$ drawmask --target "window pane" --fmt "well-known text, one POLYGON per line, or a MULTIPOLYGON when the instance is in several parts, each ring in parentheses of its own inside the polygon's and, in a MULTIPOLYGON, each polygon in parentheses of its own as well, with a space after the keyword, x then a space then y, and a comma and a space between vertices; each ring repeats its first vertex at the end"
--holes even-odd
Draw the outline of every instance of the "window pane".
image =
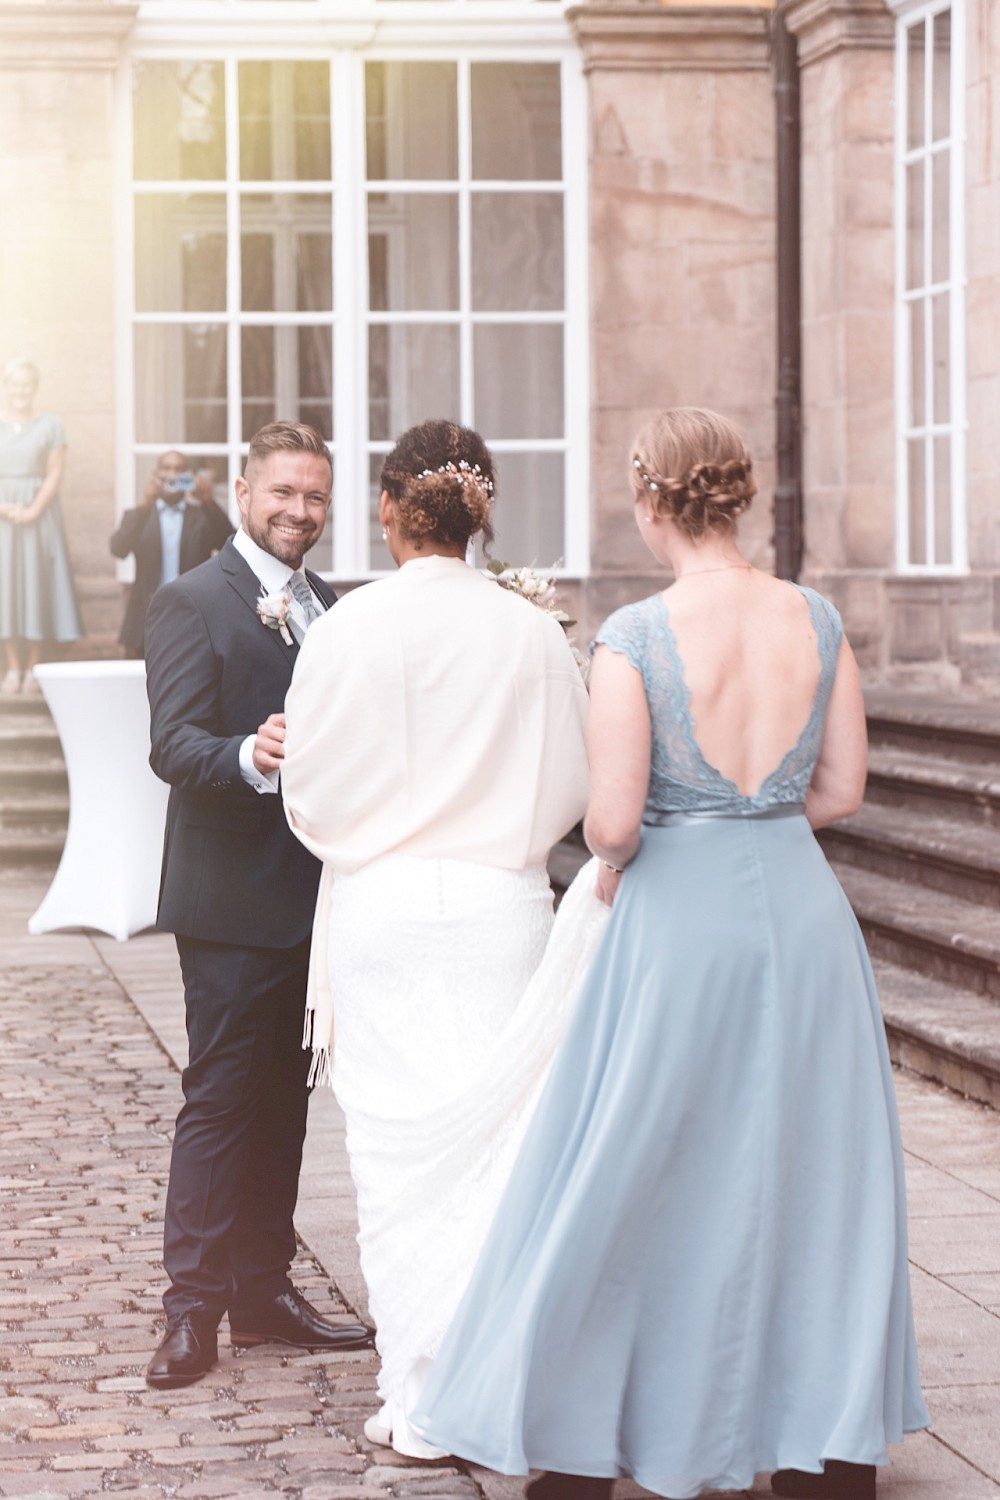
POLYGON ((225 443, 227 434, 226 328, 216 324, 140 325, 135 330, 136 439, 141 443, 225 443))
POLYGON ((558 453, 503 453, 496 456, 497 496, 494 511, 495 542, 491 550, 495 558, 516 565, 535 565, 544 569, 561 561, 565 554, 564 517, 564 456, 558 453))
POLYGON ((907 288, 915 288, 925 284, 924 269, 924 175, 926 163, 923 159, 909 165, 906 170, 907 224, 907 288))
POLYGON ((394 565, 381 535, 381 525, 378 514, 379 502, 381 493, 380 474, 385 454, 370 454, 369 465, 369 564, 372 570, 381 571, 390 571, 394 569, 394 565))
POLYGON ((925 441, 922 437, 909 440, 907 447, 909 544, 909 562, 918 565, 926 563, 925 494, 926 490, 925 473, 925 441))
POLYGON ((396 179, 450 180, 457 178, 457 71, 455 63, 441 62, 366 64, 366 110, 367 168, 369 180, 396 179))
POLYGON ((446 325, 376 325, 369 330, 369 430, 372 441, 392 440, 409 427, 423 420, 435 418, 456 419, 460 409, 459 360, 459 333, 457 327, 446 325))
POLYGON ((133 73, 134 175, 139 180, 224 179, 226 174, 224 72, 221 62, 137 62, 133 73))
POLYGON ((948 10, 933 17, 933 70, 932 130, 934 140, 943 139, 950 135, 951 16, 948 10))
POLYGON ((932 279, 936 282, 946 281, 950 275, 950 215, 949 210, 950 154, 948 149, 935 154, 932 158, 932 279))
POLYGON ((936 563, 946 565, 952 562, 951 474, 950 469, 951 440, 947 435, 933 439, 934 461, 934 543, 936 563))
POLYGON ((478 325, 474 330, 474 366, 476 426, 488 439, 560 438, 563 434, 563 330, 561 325, 478 325))
POLYGON ((950 422, 950 357, 949 338, 950 322, 948 293, 942 293, 932 298, 933 350, 933 421, 938 424, 950 422))
POLYGON ((331 226, 332 200, 329 194, 286 194, 274 195, 244 194, 241 199, 242 308, 251 311, 302 311, 331 310, 333 303, 332 233, 331 226))
POLYGON ((329 64, 322 62, 276 62, 250 61, 239 63, 240 159, 241 178, 248 180, 325 181, 331 178, 331 144, 329 64))
POLYGON ((369 195, 369 283, 370 307, 374 310, 410 311, 458 309, 459 300, 458 198, 456 194, 413 194, 369 195))
POLYGON ((241 333, 242 437, 245 442, 264 424, 277 420, 310 422, 327 439, 332 438, 332 330, 328 327, 273 326, 244 326, 241 333))
POLYGON ((135 201, 136 308, 141 312, 213 311, 226 309, 226 203, 222 194, 138 194, 135 201))
POLYGON ((496 180, 561 180, 562 172, 560 72, 558 64, 514 63, 481 63, 471 67, 472 177, 496 180))
POLYGON ((911 376, 911 408, 910 425, 917 427, 923 426, 926 420, 925 398, 926 380, 925 353, 925 299, 920 299, 909 304, 911 341, 910 350, 911 376))
MULTIPOLYGON (((186 454, 190 469, 196 473, 206 472, 211 480, 213 496, 216 502, 227 514, 231 513, 228 477, 228 462, 226 453, 222 451, 213 453, 186 454)), ((141 454, 135 458, 135 505, 142 505, 146 486, 157 462, 157 455, 141 454)), ((165 441, 163 451, 168 451, 169 444, 165 441)))
POLYGON ((923 19, 907 29, 907 148, 912 149, 923 144, 925 139, 924 101, 925 95, 925 23, 923 19))
POLYGON ((509 311, 562 310, 564 302, 563 230, 563 202, 561 193, 473 193, 471 203, 473 308, 486 311, 509 311))

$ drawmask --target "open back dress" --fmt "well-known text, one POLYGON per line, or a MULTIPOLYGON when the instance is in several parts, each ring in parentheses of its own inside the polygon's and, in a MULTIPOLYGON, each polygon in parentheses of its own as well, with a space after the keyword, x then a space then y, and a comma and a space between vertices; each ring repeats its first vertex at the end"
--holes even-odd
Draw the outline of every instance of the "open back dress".
POLYGON ((659 594, 613 614, 596 639, 641 672, 652 723, 652 763, 640 850, 622 877, 611 916, 466 1294, 428 1378, 414 1424, 437 1446, 504 1473, 538 1468, 601 1477, 629 1475, 649 1490, 681 1500, 707 1489, 746 1489, 757 1473, 786 1467, 818 1472, 826 1459, 883 1464, 888 1444, 929 1423, 919 1384, 909 1290, 903 1162, 889 1056, 871 967, 857 921, 803 813, 842 644, 839 615, 822 596, 804 589, 821 665, 811 712, 799 739, 751 797, 707 762, 700 748, 667 600, 659 594))

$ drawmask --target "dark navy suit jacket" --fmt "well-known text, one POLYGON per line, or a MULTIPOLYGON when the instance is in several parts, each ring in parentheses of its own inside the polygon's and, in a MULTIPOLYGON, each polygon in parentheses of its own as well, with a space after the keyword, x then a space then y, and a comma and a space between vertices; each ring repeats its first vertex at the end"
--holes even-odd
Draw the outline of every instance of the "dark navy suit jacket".
MULTIPOLYGON (((288 829, 280 795, 258 794, 243 781, 239 765, 240 744, 272 713, 281 712, 298 652, 256 616, 260 582, 229 540, 218 555, 155 592, 146 620, 146 668, 151 717, 151 767, 170 786, 157 927, 185 936, 245 947, 292 948, 311 931, 320 866, 288 829)), ((317 575, 307 573, 312 589, 328 607, 337 596, 317 575)))
MULTIPOLYGON (((135 580, 131 586, 119 640, 128 649, 142 653, 145 620, 151 598, 160 585, 162 566, 162 545, 159 513, 156 505, 127 510, 110 541, 110 549, 115 556, 122 558, 135 553, 135 580)), ((212 501, 207 504, 191 502, 185 506, 180 539, 180 573, 185 573, 209 559, 234 532, 226 513, 212 501)))

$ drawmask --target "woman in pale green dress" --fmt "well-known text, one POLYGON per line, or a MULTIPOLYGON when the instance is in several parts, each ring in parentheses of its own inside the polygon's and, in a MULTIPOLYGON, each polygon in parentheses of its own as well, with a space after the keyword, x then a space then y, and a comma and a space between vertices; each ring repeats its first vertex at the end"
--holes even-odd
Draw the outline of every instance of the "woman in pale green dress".
POLYGON ((0 639, 3 643, 6 671, 0 683, 0 693, 36 692, 35 669, 45 642, 69 643, 79 639, 83 633, 58 500, 65 455, 65 435, 59 418, 52 413, 35 413, 34 402, 39 378, 37 369, 27 360, 15 359, 3 368, 3 408, 0 414, 0 639))

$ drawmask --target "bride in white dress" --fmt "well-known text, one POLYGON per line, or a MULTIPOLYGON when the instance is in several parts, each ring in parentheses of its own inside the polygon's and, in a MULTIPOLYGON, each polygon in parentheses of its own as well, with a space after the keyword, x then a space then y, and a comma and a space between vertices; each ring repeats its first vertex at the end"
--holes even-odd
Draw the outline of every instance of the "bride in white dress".
POLYGON ((544 865, 550 848, 582 816, 587 802, 586 691, 559 623, 466 564, 467 545, 478 533, 490 540, 493 460, 478 434, 447 422, 429 422, 405 434, 383 464, 380 518, 398 573, 348 594, 308 631, 289 694, 282 789, 294 833, 325 862, 314 935, 307 1027, 317 1081, 329 1078, 346 1117, 348 1153, 358 1196, 360 1254, 381 1359, 379 1412, 365 1424, 368 1437, 417 1458, 441 1456, 409 1424, 432 1360, 467 1284, 606 912, 593 895, 593 874, 573 883, 551 943, 552 895, 544 865))

